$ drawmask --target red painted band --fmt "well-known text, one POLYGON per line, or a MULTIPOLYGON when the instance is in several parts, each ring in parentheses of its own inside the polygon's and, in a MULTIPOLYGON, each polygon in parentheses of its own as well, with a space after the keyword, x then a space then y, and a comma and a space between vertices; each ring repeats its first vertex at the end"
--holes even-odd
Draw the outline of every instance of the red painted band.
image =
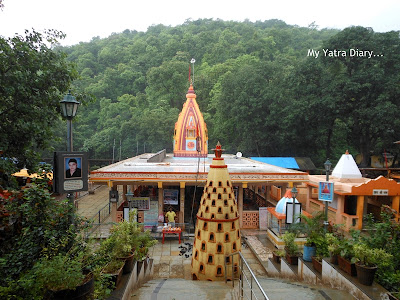
POLYGON ((208 219, 197 216, 197 220, 198 219, 209 222, 231 222, 236 220, 240 218, 238 217, 237 217, 233 219, 208 219))

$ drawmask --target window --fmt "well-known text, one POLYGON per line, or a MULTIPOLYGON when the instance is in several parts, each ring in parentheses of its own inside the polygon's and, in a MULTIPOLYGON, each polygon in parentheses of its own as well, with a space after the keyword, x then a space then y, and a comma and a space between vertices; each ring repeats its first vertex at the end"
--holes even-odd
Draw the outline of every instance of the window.
POLYGON ((210 205, 215 206, 215 200, 212 200, 212 204, 210 205))
POLYGON ((222 199, 222 196, 219 192, 218 197, 219 200, 222 199))
POLYGON ((217 268, 217 272, 216 276, 219 277, 223 276, 222 270, 222 266, 218 266, 217 268))
POLYGON ((205 270, 204 265, 205 264, 201 263, 199 268, 199 272, 203 274, 205 273, 205 270))
POLYGON ((209 240, 211 242, 215 242, 215 237, 214 233, 210 233, 209 240))
POLYGON ((227 191, 225 187, 223 191, 225 193, 227 193, 227 191))
POLYGON ((196 250, 195 253, 195 257, 194 257, 197 261, 198 259, 198 250, 196 250))
POLYGON ((213 212, 211 215, 211 219, 215 219, 215 214, 213 212))
POLYGON ((231 229, 234 230, 235 228, 235 222, 232 222, 231 229))
POLYGON ((238 265, 236 262, 234 265, 234 273, 238 273, 238 265))
POLYGON ((208 223, 206 222, 204 222, 203 226, 203 230, 207 230, 208 228, 208 223))
POLYGON ((209 199, 210 199, 211 196, 209 192, 207 195, 208 200, 209 199))
POLYGON ((222 244, 218 244, 217 247, 217 253, 222 253, 223 252, 223 248, 222 244))
POLYGON ((231 257, 229 256, 225 258, 227 259, 225 260, 226 264, 230 264, 231 260, 231 257))
POLYGON ((200 238, 200 230, 198 230, 197 233, 197 237, 200 238))
POLYGON ((202 252, 206 251, 206 243, 203 241, 201 245, 201 251, 204 251, 202 252))
POLYGON ((218 213, 222 213, 222 207, 218 207, 218 213))
POLYGON ((228 200, 224 200, 224 206, 228 206, 228 200))
POLYGON ((219 188, 220 187, 222 187, 222 182, 220 180, 218 183, 219 188))
POLYGON ((225 242, 229 242, 230 241, 230 237, 229 233, 225 233, 225 242))
POLYGON ((213 193, 216 193, 216 188, 214 186, 213 190, 213 193))
POLYGON ((229 215, 227 214, 225 214, 225 219, 229 219, 229 215))
POLYGON ((206 206, 205 212, 208 213, 209 211, 209 206, 206 206))
POLYGON ((230 183, 228 179, 226 184, 229 188, 230 184, 230 183))
POLYGON ((233 206, 230 206, 230 210, 233 214, 233 211, 234 213, 233 206))
POLYGON ((218 223, 217 227, 217 231, 222 231, 222 224, 220 223, 218 223))
POLYGON ((213 181, 210 181, 209 184, 210 187, 213 186, 213 181))
POLYGON ((213 264, 214 263, 213 259, 213 255, 209 255, 208 258, 207 263, 209 264, 213 264))
POLYGON ((232 246, 232 250, 235 251, 237 250, 236 246, 236 242, 233 242, 232 246))

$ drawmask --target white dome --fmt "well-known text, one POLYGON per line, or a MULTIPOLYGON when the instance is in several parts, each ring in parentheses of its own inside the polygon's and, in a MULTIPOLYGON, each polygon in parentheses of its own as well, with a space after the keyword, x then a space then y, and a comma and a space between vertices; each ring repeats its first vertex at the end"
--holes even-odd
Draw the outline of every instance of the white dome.
MULTIPOLYGON (((286 216, 286 203, 293 203, 293 198, 283 197, 278 202, 275 208, 275 211, 278 213, 285 214, 286 216)), ((296 200, 298 199, 295 199, 295 203, 300 203, 296 200)))

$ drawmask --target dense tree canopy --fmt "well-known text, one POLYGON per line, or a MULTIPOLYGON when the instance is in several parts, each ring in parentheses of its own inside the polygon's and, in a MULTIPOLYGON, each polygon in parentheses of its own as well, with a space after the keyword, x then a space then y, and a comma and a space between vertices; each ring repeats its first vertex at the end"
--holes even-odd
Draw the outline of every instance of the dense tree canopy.
POLYGON ((399 103, 399 32, 375 33, 370 28, 352 27, 341 30, 318 29, 314 23, 307 28, 288 25, 279 20, 237 22, 206 19, 194 20, 175 27, 156 25, 143 32, 126 30, 105 39, 95 38, 90 42, 64 48, 70 61, 76 63, 81 77, 74 83, 75 89, 94 95, 98 100, 82 108, 75 123, 75 147, 89 151, 92 158, 111 158, 114 139, 118 145, 121 140, 123 158, 147 151, 159 151, 162 147, 172 152, 172 138, 174 126, 185 99, 188 83, 189 61, 193 56, 196 60, 194 74, 194 86, 198 102, 208 126, 211 145, 220 140, 230 152, 241 151, 246 155, 275 156, 309 156, 319 166, 328 158, 337 159, 348 148, 352 154, 363 154, 365 164, 370 154, 396 150, 393 146, 400 124, 395 116, 399 103), (358 51, 372 51, 377 56, 350 55, 351 48, 358 51), (347 56, 331 56, 329 50, 346 51, 347 56), (320 51, 319 57, 310 56, 310 50, 320 51))
POLYGON ((36 156, 35 151, 46 148, 53 134, 53 126, 60 117, 59 108, 59 102, 62 98, 62 93, 66 92, 77 75, 72 63, 67 61, 65 54, 51 49, 52 45, 56 43, 58 39, 63 38, 63 34, 56 31, 50 31, 43 33, 25 31, 25 36, 19 35, 7 39, 0 37, 0 148, 3 152, 3 157, 12 158, 17 162, 19 167, 25 166, 29 168, 34 164, 36 156))

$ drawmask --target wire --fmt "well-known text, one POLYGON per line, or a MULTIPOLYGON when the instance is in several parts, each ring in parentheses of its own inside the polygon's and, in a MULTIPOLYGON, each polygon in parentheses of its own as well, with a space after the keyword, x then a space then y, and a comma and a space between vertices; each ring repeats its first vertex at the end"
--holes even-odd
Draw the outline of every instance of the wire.
POLYGON ((191 211, 189 224, 191 224, 193 222, 194 229, 195 227, 195 225, 193 217, 193 213, 195 197, 196 197, 197 185, 199 174, 200 163, 201 157, 200 153, 199 152, 198 161, 197 170, 195 183, 195 187, 193 196, 192 203, 191 211))

